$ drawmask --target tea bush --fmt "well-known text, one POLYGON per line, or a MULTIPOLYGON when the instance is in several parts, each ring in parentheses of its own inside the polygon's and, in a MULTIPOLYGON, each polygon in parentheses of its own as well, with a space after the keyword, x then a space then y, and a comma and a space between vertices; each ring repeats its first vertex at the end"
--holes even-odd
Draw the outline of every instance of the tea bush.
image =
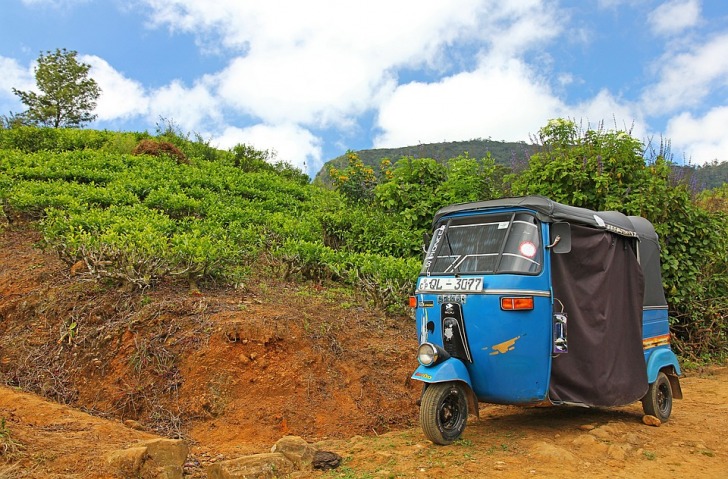
POLYGON ((90 149, 94 150, 103 148, 110 141, 118 141, 119 137, 137 136, 140 134, 128 133, 118 133, 106 131, 80 129, 76 128, 59 128, 24 126, 20 126, 13 128, 0 128, 0 149, 15 149, 25 152, 52 151, 57 152, 90 149))
POLYGON ((405 299, 414 289, 414 283, 420 267, 420 260, 416 258, 400 258, 367 253, 356 253, 333 249, 319 243, 296 240, 288 240, 274 254, 285 266, 284 277, 289 278, 297 276, 309 280, 336 280, 345 282, 364 294, 375 306, 392 312, 403 313, 405 306, 405 299))
POLYGON ((128 282, 143 287, 153 284, 171 271, 173 266, 169 244, 169 239, 176 229, 173 221, 164 215, 138 204, 133 206, 114 206, 104 209, 95 208, 72 211, 66 209, 50 208, 46 210, 47 214, 41 223, 46 243, 58 252, 59 256, 70 265, 82 260, 86 264, 89 273, 98 278, 112 278, 128 282))
MULTIPOLYGON (((152 285, 166 276, 179 276, 194 280, 214 280, 234 284, 240 282, 260 255, 272 251, 286 240, 320 241, 322 234, 319 218, 320 209, 336 206, 335 193, 315 188, 300 180, 291 168, 271 165, 258 172, 247 172, 235 166, 230 152, 193 158, 190 163, 179 164, 177 157, 111 153, 111 148, 24 152, 14 147, 0 150, 0 197, 5 217, 23 216, 41 221, 45 244, 56 251, 69 264, 84 262, 86 274, 98 278, 110 278, 144 287, 152 285)), ((34 138, 57 140, 64 133, 43 131, 34 138)), ((8 136, 4 139, 32 137, 36 129, 29 129, 16 137, 8 136)), ((187 139, 176 137, 182 146, 187 139)))

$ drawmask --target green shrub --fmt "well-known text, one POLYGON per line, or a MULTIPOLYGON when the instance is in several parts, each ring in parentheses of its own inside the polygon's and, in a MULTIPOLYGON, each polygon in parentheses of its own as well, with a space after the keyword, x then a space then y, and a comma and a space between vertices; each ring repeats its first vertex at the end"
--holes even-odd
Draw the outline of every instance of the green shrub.
POLYGON ((669 160, 669 153, 664 143, 658 152, 648 151, 642 143, 623 131, 607 131, 603 129, 580 131, 574 122, 561 119, 551 121, 540 132, 542 147, 530 160, 529 168, 512 179, 513 194, 540 194, 563 203, 598 210, 617 210, 626 214, 645 217, 653 223, 660 239, 663 284, 668 302, 676 346, 682 355, 706 358, 728 356, 728 261, 728 224, 724 213, 706 211, 694 202, 687 185, 672 177, 673 165, 669 160))
POLYGON ((15 149, 27 152, 50 151, 68 151, 88 149, 100 149, 113 135, 110 131, 86 130, 74 128, 57 128, 26 126, 20 126, 15 128, 5 129, 0 129, 0 149, 15 149))
POLYGON ((46 244, 57 251, 60 257, 70 265, 84 260, 90 274, 97 278, 111 278, 125 281, 143 287, 153 284, 170 271, 173 265, 169 252, 169 239, 175 230, 174 222, 162 214, 139 205, 131 206, 112 206, 106 209, 79 209, 71 211, 52 208, 47 210, 47 215, 42 224, 46 244))
POLYGON ((319 243, 288 240, 276 251, 275 255, 285 267, 284 277, 289 278, 296 276, 310 280, 338 280, 349 284, 361 292, 377 307, 399 313, 404 312, 407 296, 413 291, 420 264, 419 258, 401 258, 363 253, 353 253, 334 250, 319 243))

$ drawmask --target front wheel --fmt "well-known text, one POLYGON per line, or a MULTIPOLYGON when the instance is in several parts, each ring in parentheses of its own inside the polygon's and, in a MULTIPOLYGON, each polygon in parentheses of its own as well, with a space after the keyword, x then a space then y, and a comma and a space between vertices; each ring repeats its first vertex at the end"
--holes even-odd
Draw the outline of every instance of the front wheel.
POLYGON ((666 422, 669 418, 671 413, 673 396, 671 386, 668 378, 665 373, 660 371, 654 383, 650 384, 648 391, 642 400, 643 409, 645 414, 655 416, 662 422, 666 422))
POLYGON ((467 398, 463 388, 459 383, 451 382, 449 383, 437 383, 429 385, 424 392, 421 403, 420 412, 420 424, 425 436, 435 444, 446 445, 450 444, 459 438, 465 429, 468 413, 467 398))

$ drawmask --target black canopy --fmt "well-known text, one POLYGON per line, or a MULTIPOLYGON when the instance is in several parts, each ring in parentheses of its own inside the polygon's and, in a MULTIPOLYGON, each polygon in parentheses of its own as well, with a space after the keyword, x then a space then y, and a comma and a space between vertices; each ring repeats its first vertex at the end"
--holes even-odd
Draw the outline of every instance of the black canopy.
POLYGON ((527 208, 535 212, 540 220, 546 222, 563 221, 579 223, 591 227, 602 229, 625 236, 634 237, 638 236, 637 230, 628 217, 621 213, 614 211, 595 211, 584 208, 570 206, 558 203, 542 196, 525 196, 523 197, 510 197, 493 200, 452 205, 440 209, 435 215, 433 225, 437 224, 443 216, 466 211, 484 211, 497 208, 518 207, 527 208))
POLYGON ((649 307, 666 307, 666 301, 662 284, 660 261, 660 249, 657 235, 652 224, 644 218, 633 216, 628 216, 616 211, 598 211, 561 204, 542 196, 533 195, 520 197, 509 197, 492 200, 452 205, 442 208, 434 215, 433 226, 440 222, 444 216, 464 212, 486 212, 492 209, 518 207, 533 210, 542 222, 553 222, 562 221, 599 229, 627 237, 639 238, 638 257, 645 279, 645 290, 643 306, 649 307))

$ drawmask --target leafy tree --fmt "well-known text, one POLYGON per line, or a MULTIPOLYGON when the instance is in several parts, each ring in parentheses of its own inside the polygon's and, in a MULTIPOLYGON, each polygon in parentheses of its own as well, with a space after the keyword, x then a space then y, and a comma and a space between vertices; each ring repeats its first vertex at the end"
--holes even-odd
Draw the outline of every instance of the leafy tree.
MULTIPOLYGON (((644 182, 650 180, 643 154, 643 144, 625 132, 606 131, 601 129, 580 132, 576 124, 570 120, 556 119, 551 121, 539 131, 540 151, 531 157, 528 169, 513 179, 512 191, 515 195, 528 194, 541 194, 559 202, 599 210, 624 210, 625 201, 634 200, 639 201, 641 197, 630 193, 636 193, 635 188, 641 188, 644 182)), ((630 214, 641 214, 638 209, 630 214)))
POLYGON ((728 215, 728 183, 724 183, 720 186, 710 190, 703 190, 698 196, 697 201, 700 206, 709 211, 714 212, 722 212, 728 215))
POLYGON ((40 54, 37 65, 34 69, 37 87, 40 93, 32 91, 21 91, 13 88, 13 91, 28 108, 22 115, 30 122, 44 126, 49 126, 54 128, 63 127, 79 127, 86 123, 94 120, 97 116, 91 113, 96 106, 96 101, 100 95, 100 89, 95 80, 88 76, 90 65, 77 62, 77 52, 57 48, 55 52, 48 51, 40 54))
POLYGON ((354 151, 347 151, 346 156, 348 163, 348 167, 341 171, 334 167, 330 168, 329 173, 333 180, 334 186, 344 197, 349 203, 356 204, 364 204, 370 202, 374 196, 373 190, 377 183, 376 177, 372 168, 365 165, 354 151))
POLYGON ((451 159, 447 163, 447 179, 437 188, 436 193, 441 206, 454 203, 471 202, 492 199, 502 196, 502 177, 506 168, 496 163, 493 157, 489 154, 481 160, 477 160, 465 154, 451 159))
POLYGON ((400 159, 391 170, 385 171, 384 181, 375 187, 376 205, 386 212, 398 214, 402 221, 414 228, 429 229, 432 217, 436 210, 449 204, 485 200, 502 196, 502 174, 504 167, 497 165, 490 155, 478 161, 465 154, 449 160, 444 164, 430 158, 416 159, 408 157, 400 159))
POLYGON ((391 173, 391 179, 376 186, 374 190, 376 198, 376 205, 385 212, 398 214, 401 220, 415 228, 426 228, 439 204, 435 191, 447 178, 447 167, 431 158, 419 159, 409 157, 398 160, 391 173))

